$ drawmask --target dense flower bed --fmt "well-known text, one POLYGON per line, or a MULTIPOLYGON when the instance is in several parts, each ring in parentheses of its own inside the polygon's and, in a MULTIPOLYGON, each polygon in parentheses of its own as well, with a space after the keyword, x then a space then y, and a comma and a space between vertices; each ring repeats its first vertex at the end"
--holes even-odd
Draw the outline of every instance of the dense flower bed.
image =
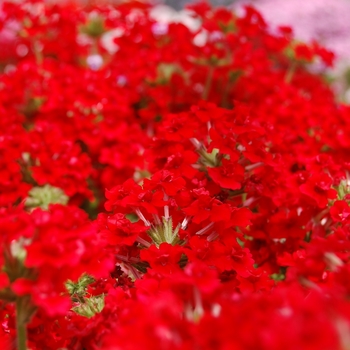
POLYGON ((333 54, 314 43, 308 45, 294 39, 290 27, 269 29, 258 11, 249 6, 242 17, 224 9, 212 9, 204 3, 189 6, 192 18, 188 23, 156 21, 151 5, 135 2, 81 8, 73 4, 59 5, 27 0, 19 3, 4 2, 1 6, 0 145, 0 245, 1 349, 67 349, 71 350, 94 349, 116 350, 158 349, 337 350, 350 348, 350 107, 338 103, 320 67, 332 66, 333 54))

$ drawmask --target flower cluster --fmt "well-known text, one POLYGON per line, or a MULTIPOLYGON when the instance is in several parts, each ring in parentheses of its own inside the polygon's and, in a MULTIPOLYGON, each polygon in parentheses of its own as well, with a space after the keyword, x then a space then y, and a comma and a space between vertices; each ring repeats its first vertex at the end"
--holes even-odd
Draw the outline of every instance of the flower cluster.
POLYGON ((159 20, 150 4, 137 1, 106 5, 49 4, 39 0, 18 2, 2 2, 0 40, 5 49, 0 55, 0 177, 0 306, 0 341, 3 349, 62 349, 81 350, 158 349, 162 350, 223 349, 302 349, 346 350, 350 344, 350 283, 350 106, 339 104, 322 71, 315 74, 314 62, 325 68, 332 66, 334 55, 316 43, 309 45, 293 39, 291 28, 282 27, 272 31, 254 8, 247 6, 242 16, 223 8, 212 9, 205 1, 188 7, 189 22, 159 20))

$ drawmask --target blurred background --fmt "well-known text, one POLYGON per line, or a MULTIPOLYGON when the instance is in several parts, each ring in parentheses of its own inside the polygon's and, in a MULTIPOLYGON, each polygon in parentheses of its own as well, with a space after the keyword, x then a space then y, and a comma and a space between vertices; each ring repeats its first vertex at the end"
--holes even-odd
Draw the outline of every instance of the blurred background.
MULTIPOLYGON (((175 9, 180 10, 188 3, 190 3, 190 1, 182 0, 167 0, 163 2, 163 3, 170 6, 175 9)), ((210 3, 215 6, 227 6, 231 5, 236 1, 232 0, 214 0, 210 1, 210 3)))
MULTIPOLYGON (((272 26, 283 25, 288 25, 292 26, 296 37, 306 41, 316 40, 336 52, 339 57, 346 58, 350 58, 350 0, 211 0, 207 1, 214 6, 225 6, 238 9, 247 4, 252 5, 258 9, 272 26)), ((185 0, 166 0, 162 2, 174 9, 179 10, 183 9, 185 5, 192 2, 185 0)))
MULTIPOLYGON (((233 9, 238 12, 243 10, 243 5, 252 5, 260 11, 272 29, 280 25, 286 25, 293 28, 294 35, 297 40, 308 42, 315 40, 336 54, 335 67, 331 74, 337 85, 340 91, 347 91, 348 96, 344 96, 345 100, 350 101, 350 0, 213 0, 207 1, 214 6, 226 6, 233 9)), ((164 16, 166 11, 172 12, 174 10, 180 11, 191 1, 181 0, 164 0, 162 3, 170 7, 167 11, 164 6, 164 16)))

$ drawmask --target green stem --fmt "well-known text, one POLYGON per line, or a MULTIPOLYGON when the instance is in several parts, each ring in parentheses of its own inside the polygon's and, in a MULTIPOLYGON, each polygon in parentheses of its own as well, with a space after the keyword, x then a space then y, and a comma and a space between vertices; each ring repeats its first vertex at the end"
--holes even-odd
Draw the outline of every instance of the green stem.
POLYGON ((290 84, 292 80, 295 73, 297 67, 297 63, 296 62, 292 62, 286 73, 284 80, 286 84, 290 84))
POLYGON ((204 100, 207 100, 209 96, 209 93, 211 88, 213 77, 214 72, 214 68, 213 66, 209 66, 209 70, 207 78, 204 89, 202 96, 203 101, 204 100))
POLYGON ((27 338, 26 327, 25 316, 23 313, 24 309, 23 308, 23 302, 24 302, 23 298, 18 298, 16 301, 16 319, 17 339, 17 350, 27 350, 27 338))
POLYGON ((37 39, 34 39, 33 46, 33 51, 35 58, 36 63, 38 66, 42 66, 44 57, 43 56, 42 49, 40 43, 37 39))

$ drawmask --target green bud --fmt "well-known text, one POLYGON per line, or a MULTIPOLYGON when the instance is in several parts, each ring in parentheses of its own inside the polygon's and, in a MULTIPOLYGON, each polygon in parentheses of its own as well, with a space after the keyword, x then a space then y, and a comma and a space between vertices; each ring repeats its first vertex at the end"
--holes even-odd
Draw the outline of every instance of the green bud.
POLYGON ((81 27, 81 31, 91 37, 95 38, 99 38, 102 34, 106 32, 107 30, 105 27, 104 19, 100 16, 93 16, 88 22, 88 23, 81 27))
POLYGON ((59 204, 66 205, 70 198, 66 195, 62 189, 50 185, 46 185, 42 187, 35 187, 30 190, 28 198, 24 201, 26 206, 32 208, 40 207, 44 210, 48 210, 50 204, 59 204))
POLYGON ((100 313, 103 309, 105 304, 104 303, 104 295, 100 295, 98 296, 93 296, 89 298, 85 298, 83 303, 79 305, 72 308, 72 312, 73 311, 80 315, 84 317, 90 318, 94 316, 95 314, 100 313))

